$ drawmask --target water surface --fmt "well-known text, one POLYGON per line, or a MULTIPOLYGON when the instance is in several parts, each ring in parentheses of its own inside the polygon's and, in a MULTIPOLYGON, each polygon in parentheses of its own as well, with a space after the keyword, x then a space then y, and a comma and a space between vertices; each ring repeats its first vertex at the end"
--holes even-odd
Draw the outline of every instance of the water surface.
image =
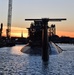
POLYGON ((41 59, 41 56, 35 56, 35 55, 33 56, 23 53, 20 51, 23 47, 25 45, 19 45, 12 47, 8 47, 0 48, 0 75, 74 75, 74 45, 70 44, 57 44, 64 50, 66 51, 61 51, 63 52, 57 55, 49 55, 49 61, 47 65, 47 63, 43 63, 41 59))

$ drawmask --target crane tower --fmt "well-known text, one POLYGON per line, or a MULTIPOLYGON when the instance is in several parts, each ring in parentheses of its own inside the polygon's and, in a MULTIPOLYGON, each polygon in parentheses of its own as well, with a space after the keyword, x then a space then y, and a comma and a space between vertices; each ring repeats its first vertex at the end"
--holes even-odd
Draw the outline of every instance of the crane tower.
POLYGON ((12 12, 12 0, 9 0, 8 9, 8 16, 7 25, 6 34, 8 39, 10 39, 11 33, 11 24, 12 12))

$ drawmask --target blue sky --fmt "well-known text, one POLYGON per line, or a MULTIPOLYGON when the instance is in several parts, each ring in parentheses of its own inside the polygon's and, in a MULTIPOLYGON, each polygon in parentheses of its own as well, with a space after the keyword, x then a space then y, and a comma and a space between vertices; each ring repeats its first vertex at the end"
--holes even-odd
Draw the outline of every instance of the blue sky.
MULTIPOLYGON (((25 21, 24 20, 24 19, 29 18, 67 18, 67 21, 61 22, 62 23, 58 22, 50 22, 49 25, 54 24, 56 24, 57 30, 58 31, 59 31, 74 32, 74 20, 73 22, 74 18, 74 0, 13 0, 13 4, 12 15, 12 26, 21 27, 21 28, 24 27, 29 27, 29 24, 31 24, 25 21)), ((8 0, 0 0, 0 23, 3 22, 5 26, 7 25, 7 21, 8 7, 8 0)))

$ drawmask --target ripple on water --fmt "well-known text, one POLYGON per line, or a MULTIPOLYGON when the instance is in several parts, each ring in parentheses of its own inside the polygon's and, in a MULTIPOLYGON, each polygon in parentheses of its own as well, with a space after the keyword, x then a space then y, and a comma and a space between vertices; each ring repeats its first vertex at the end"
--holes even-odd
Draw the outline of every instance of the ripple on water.
POLYGON ((49 61, 48 63, 50 64, 46 65, 45 65, 42 63, 41 56, 33 56, 26 54, 17 54, 19 53, 14 51, 16 50, 21 52, 20 49, 24 46, 15 46, 13 47, 8 48, 7 46, 6 51, 5 48, 0 48, 0 75, 74 75, 74 51, 64 51, 61 53, 57 55, 50 55, 49 61), (4 51, 2 51, 3 49, 4 51), (12 51, 13 49, 13 53, 12 51))

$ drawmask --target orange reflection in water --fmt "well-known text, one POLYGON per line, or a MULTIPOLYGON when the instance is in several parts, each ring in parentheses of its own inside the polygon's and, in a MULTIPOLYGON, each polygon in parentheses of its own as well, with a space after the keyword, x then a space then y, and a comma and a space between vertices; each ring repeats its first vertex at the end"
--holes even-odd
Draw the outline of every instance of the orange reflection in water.
POLYGON ((25 54, 21 52, 21 49, 25 46, 23 45, 18 45, 11 48, 11 54, 18 55, 22 55, 25 54))

